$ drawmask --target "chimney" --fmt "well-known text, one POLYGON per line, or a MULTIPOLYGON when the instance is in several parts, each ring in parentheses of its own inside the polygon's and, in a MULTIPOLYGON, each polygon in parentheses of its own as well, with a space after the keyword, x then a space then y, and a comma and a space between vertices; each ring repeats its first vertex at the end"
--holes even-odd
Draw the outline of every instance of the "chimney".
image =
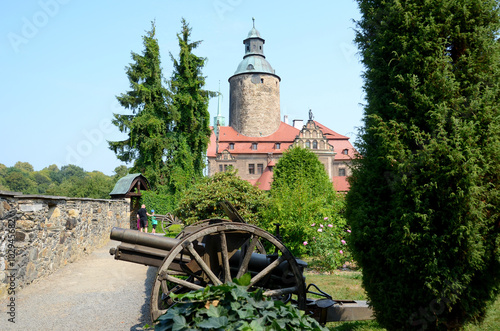
POLYGON ((288 122, 288 115, 284 115, 284 120, 282 121, 286 124, 290 124, 288 122))
POLYGON ((293 120, 293 127, 294 127, 300 130, 303 128, 303 120, 293 120))

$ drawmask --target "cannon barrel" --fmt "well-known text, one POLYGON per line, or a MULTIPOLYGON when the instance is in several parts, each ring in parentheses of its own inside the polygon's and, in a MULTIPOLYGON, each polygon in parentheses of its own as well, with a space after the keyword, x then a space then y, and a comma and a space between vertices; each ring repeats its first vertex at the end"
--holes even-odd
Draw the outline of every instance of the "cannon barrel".
MULTIPOLYGON (((179 240, 177 239, 139 232, 139 231, 114 227, 111 231, 110 235, 110 239, 123 242, 115 248, 110 248, 110 254, 114 255, 115 259, 130 262, 151 266, 160 267, 165 257, 172 248, 179 243, 179 240)), ((180 262, 189 262, 189 259, 180 257, 175 261, 180 262)))
POLYGON ((124 242, 125 243, 138 245, 150 247, 159 249, 169 251, 180 241, 177 239, 154 235, 133 230, 114 227, 111 231, 110 235, 110 239, 124 242))

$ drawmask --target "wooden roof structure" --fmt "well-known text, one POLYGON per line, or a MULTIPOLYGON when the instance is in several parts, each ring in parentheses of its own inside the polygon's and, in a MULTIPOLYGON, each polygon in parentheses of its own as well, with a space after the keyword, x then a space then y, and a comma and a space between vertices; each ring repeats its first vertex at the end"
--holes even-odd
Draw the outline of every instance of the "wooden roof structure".
POLYGON ((112 199, 139 197, 141 196, 141 190, 149 190, 150 186, 148 181, 146 177, 139 173, 134 174, 129 174, 119 179, 115 185, 113 189, 109 194, 112 199))

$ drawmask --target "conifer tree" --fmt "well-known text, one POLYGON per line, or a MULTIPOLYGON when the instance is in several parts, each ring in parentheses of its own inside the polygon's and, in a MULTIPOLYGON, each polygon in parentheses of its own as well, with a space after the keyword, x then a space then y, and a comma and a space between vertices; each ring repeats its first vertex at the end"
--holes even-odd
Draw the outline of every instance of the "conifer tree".
POLYGON ((170 83, 170 87, 172 95, 172 108, 181 115, 175 130, 178 135, 183 135, 188 148, 191 152, 192 162, 192 166, 195 176, 201 176, 205 165, 205 157, 211 133, 209 125, 210 119, 208 108, 209 98, 215 96, 214 92, 203 90, 205 83, 205 78, 202 74, 202 70, 205 64, 206 59, 193 54, 193 50, 198 47, 202 41, 190 42, 191 29, 185 19, 182 19, 182 31, 177 35, 180 49, 178 60, 171 54, 174 67, 174 71, 170 83))
POLYGON ((117 126, 120 131, 128 134, 128 139, 121 141, 109 142, 109 146, 117 155, 118 159, 127 162, 133 162, 133 166, 129 173, 140 172, 147 178, 153 186, 167 184, 166 174, 167 170, 165 161, 171 159, 173 151, 175 151, 176 141, 174 134, 175 123, 179 120, 179 115, 177 110, 169 105, 171 98, 171 94, 163 84, 163 77, 160 64, 160 57, 158 41, 155 34, 155 23, 152 21, 152 28, 143 38, 144 50, 142 54, 132 53, 133 62, 126 68, 131 90, 116 97, 123 107, 132 110, 133 115, 119 114, 114 114, 113 124, 117 126))
POLYGON ((363 272, 363 282, 378 321, 389 330, 404 329, 456 329, 468 321, 480 321, 500 290, 500 192, 499 188, 500 160, 500 90, 499 21, 498 2, 491 0, 448 0, 402 1, 358 0, 362 16, 357 25, 356 39, 366 69, 364 73, 366 98, 364 124, 358 149, 362 156, 354 167, 348 199, 347 215, 352 227, 351 248, 363 272))

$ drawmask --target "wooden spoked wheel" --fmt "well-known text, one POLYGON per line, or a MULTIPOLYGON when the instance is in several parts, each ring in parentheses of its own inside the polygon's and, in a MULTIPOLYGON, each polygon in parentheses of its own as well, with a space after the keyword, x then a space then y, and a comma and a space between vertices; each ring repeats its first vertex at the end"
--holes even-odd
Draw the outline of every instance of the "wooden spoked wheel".
POLYGON ((275 237, 269 233, 255 226, 243 223, 229 222, 225 222, 206 226, 196 231, 183 237, 165 258, 157 273, 151 296, 151 317, 153 322, 167 311, 174 303, 169 296, 171 292, 178 294, 200 289, 210 285, 219 285, 248 273, 251 275, 249 290, 260 288, 264 291, 264 295, 285 301, 291 300, 301 309, 305 309, 306 299, 306 291, 303 276, 303 271, 289 250, 275 237), (258 254, 259 241, 271 254, 258 254))
POLYGON ((170 227, 174 224, 181 224, 179 220, 174 215, 169 213, 164 216, 163 220, 161 220, 161 226, 164 233, 167 233, 170 227))

